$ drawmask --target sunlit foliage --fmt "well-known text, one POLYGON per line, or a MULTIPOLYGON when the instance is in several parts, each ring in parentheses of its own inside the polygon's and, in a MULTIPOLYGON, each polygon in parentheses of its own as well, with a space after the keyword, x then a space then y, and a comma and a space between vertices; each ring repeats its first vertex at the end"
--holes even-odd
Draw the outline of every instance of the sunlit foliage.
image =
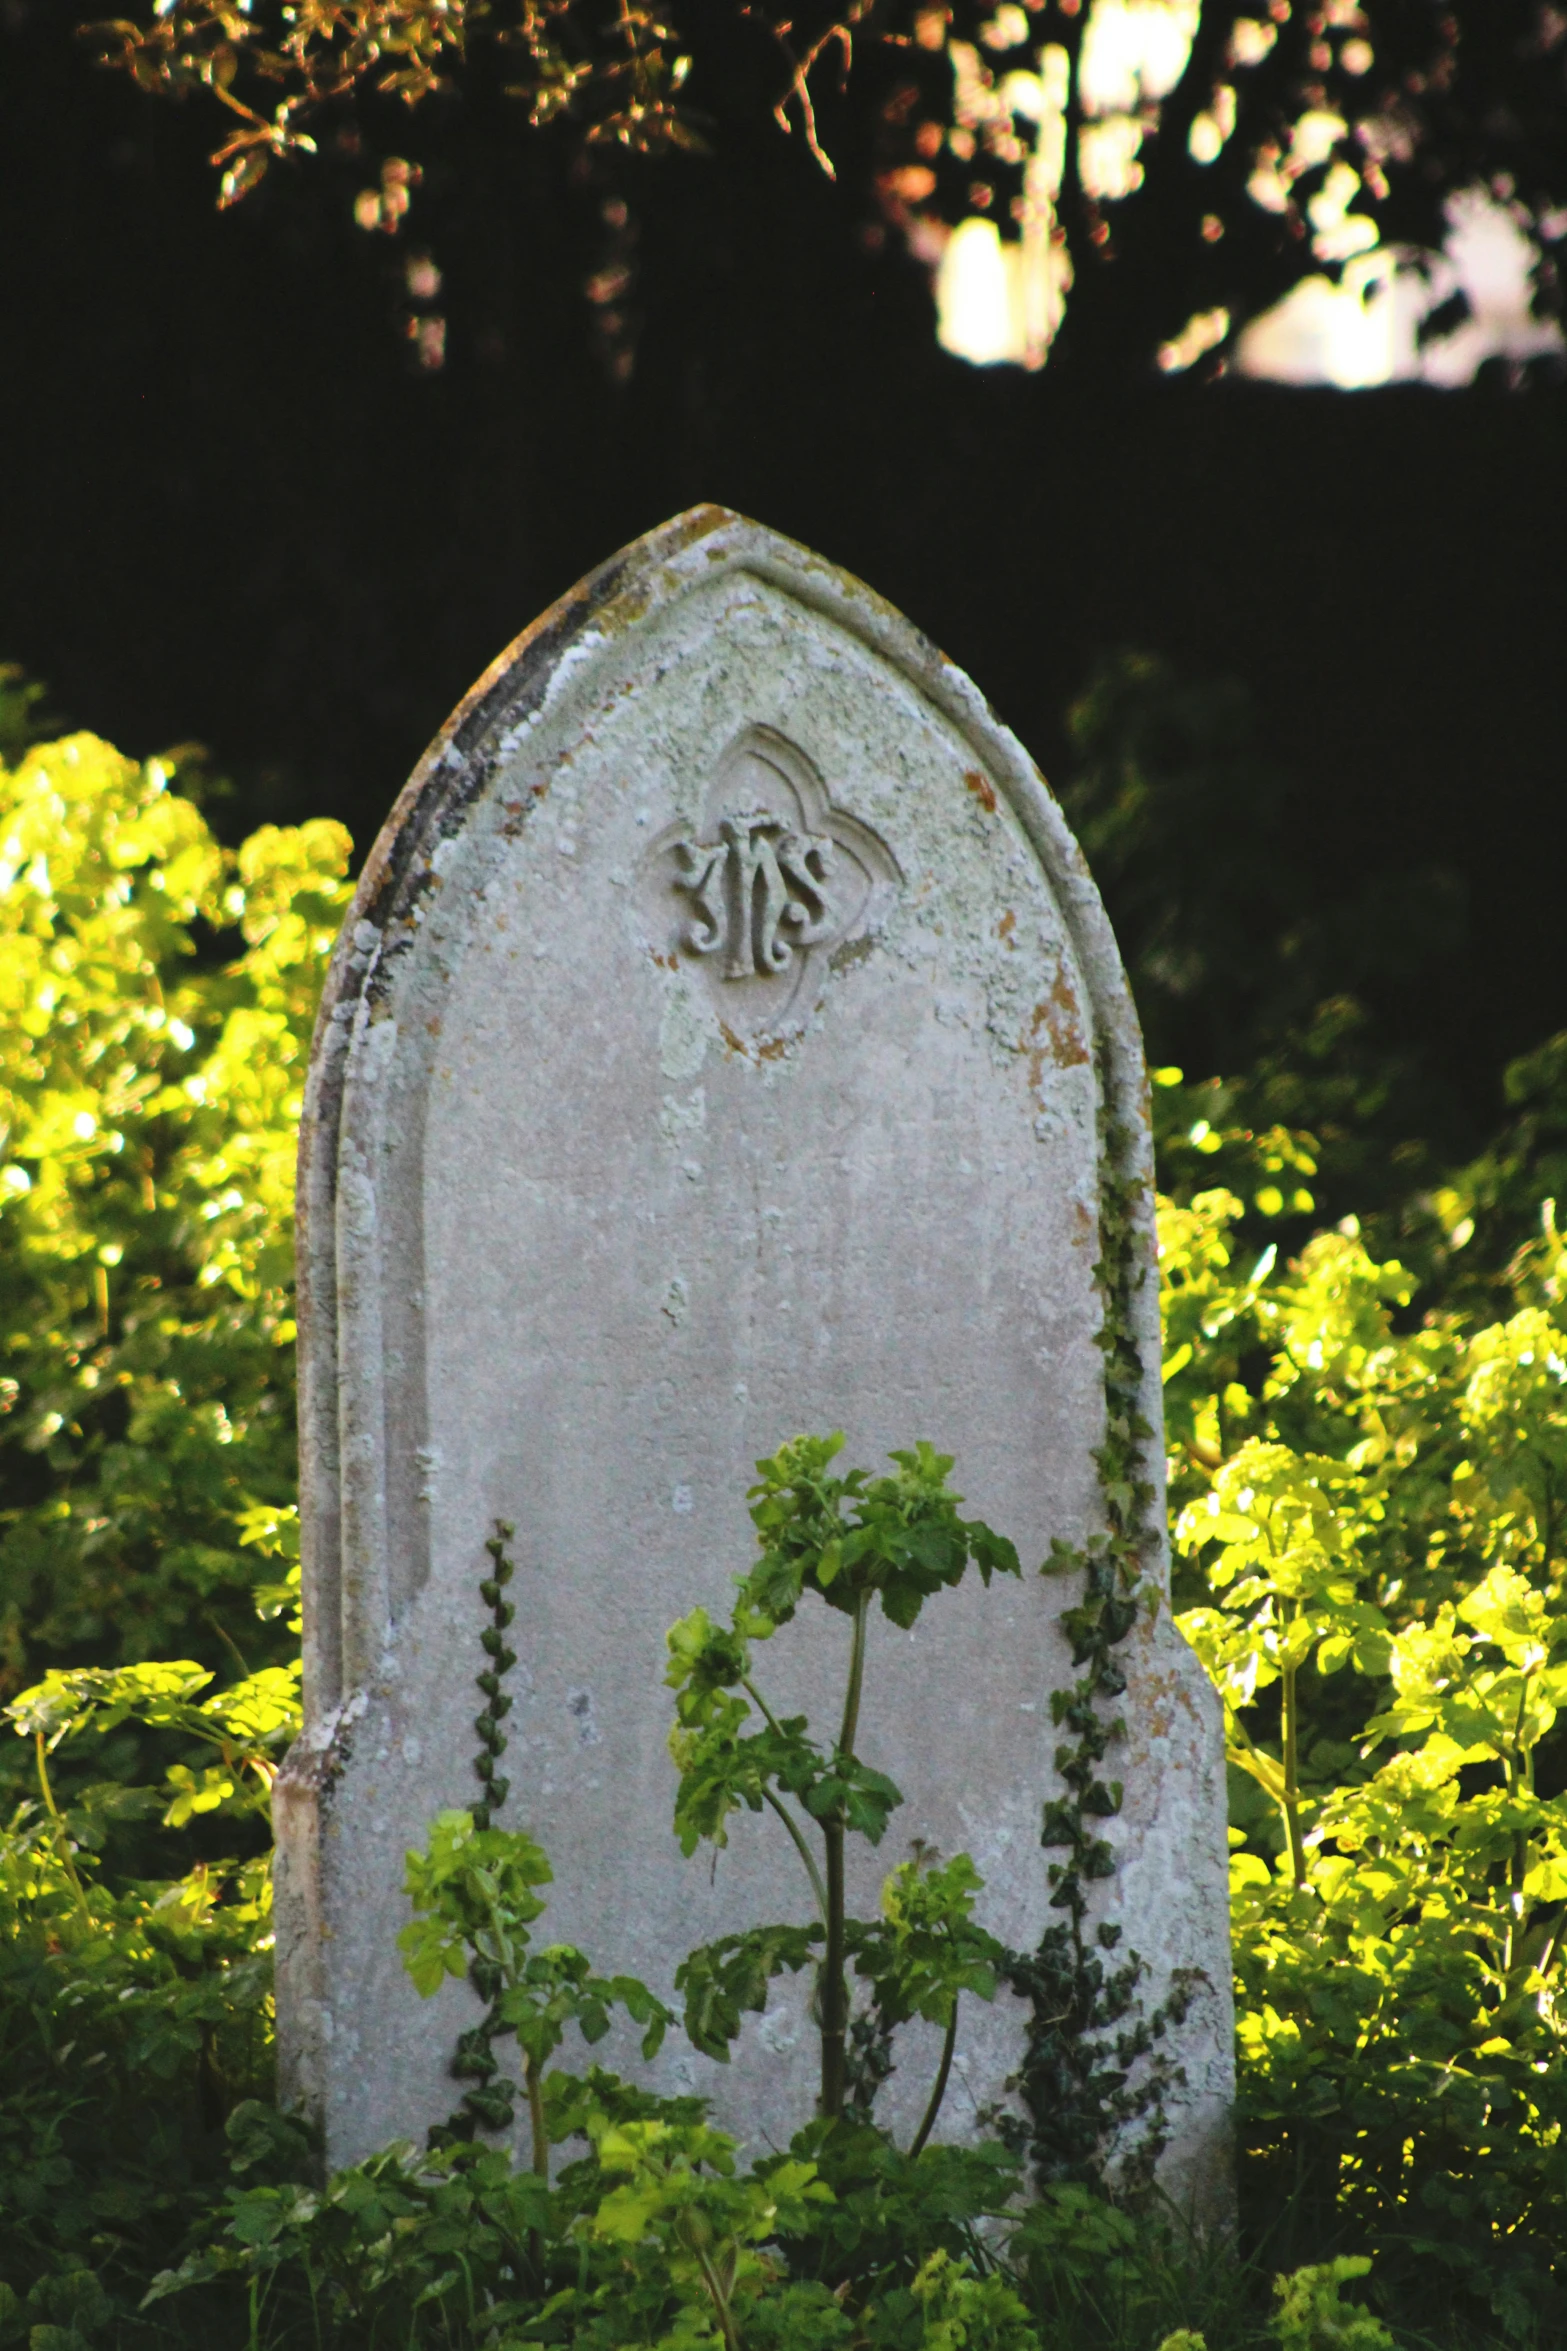
POLYGON ((60 1659, 111 1665, 195 1647, 205 1663, 246 1668, 287 1655, 278 1551, 287 1545, 294 1490, 292 1212, 296 1136, 314 1001, 346 898, 347 835, 329 821, 255 833, 237 853, 224 849, 162 761, 138 765, 88 734, 30 748, 0 774, 0 1327, 0 1697, 60 1659), (257 1626, 258 1591, 274 1623, 257 1626))
POLYGON ((1567 1250, 1546 1202, 1539 1236, 1510 1267, 1511 1312, 1494 1322, 1422 1293, 1403 1265, 1371 1255, 1354 1220, 1316 1236, 1292 1263, 1237 1245, 1243 1200, 1214 1188, 1162 1211, 1171 1477, 1184 1628, 1224 1697, 1232 1772, 1233 1891, 1245 2192, 1258 2206, 1285 2201, 1303 2239, 1375 2245, 1384 2273, 1460 2295, 1522 2330, 1563 2305, 1560 2252, 1567 2201, 1567 2058, 1560 1933, 1567 1890, 1567 1809, 1556 1724, 1567 1695, 1567 1250))

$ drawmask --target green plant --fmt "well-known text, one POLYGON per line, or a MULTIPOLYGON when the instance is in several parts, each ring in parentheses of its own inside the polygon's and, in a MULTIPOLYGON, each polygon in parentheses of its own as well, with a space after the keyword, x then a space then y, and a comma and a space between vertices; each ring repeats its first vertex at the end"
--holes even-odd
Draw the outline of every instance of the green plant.
POLYGON ((1372 2266, 1368 2259, 1342 2256, 1329 2264, 1307 2267, 1276 2281, 1275 2291, 1279 2304, 1275 2327, 1281 2351, 1393 2351, 1393 2340, 1386 2327, 1359 2306, 1343 2307, 1340 2290, 1344 2284, 1365 2276, 1372 2266))
POLYGON ((1315 1237, 1292 1264, 1233 1262, 1239 1199, 1214 1191, 1163 1217, 1173 1483, 1187 1631, 1220 1685, 1230 1737, 1244 2195, 1289 2213, 1290 2241, 1304 2251, 1355 2245, 1375 2253, 1383 2292, 1412 2317, 1453 2298, 1523 2339, 1567 2308, 1559 2252, 1567 2193, 1562 2151, 1567 2095, 1558 1922, 1567 1888, 1557 1715, 1567 1683, 1559 1505, 1567 1376, 1560 1246, 1551 1209, 1510 1273, 1515 1311, 1497 1323, 1473 1313, 1488 1294, 1467 1272, 1458 1302, 1408 1314, 1416 1284, 1400 1263, 1374 1258, 1355 1224, 1315 1237))
MULTIPOLYGON (((294 1538, 292 1215, 296 1136, 315 1001, 347 895, 348 836, 331 822, 257 832, 236 852, 221 847, 166 760, 137 764, 88 734, 32 746, 0 775, 0 1607, 0 1697, 14 1694, 55 1664, 111 1666, 185 1654, 238 1677, 292 1656, 287 1593, 264 1555, 288 1557, 294 1538)), ((0 1758, 0 1783, 26 1764, 0 1758)))
POLYGON ((982 1882, 967 1855, 939 1869, 908 1864, 889 1880, 879 1926, 858 1925, 845 1915, 844 1852, 849 1833, 878 1845, 901 1793, 856 1754, 871 1607, 901 1629, 912 1627, 932 1594, 958 1585, 972 1562, 988 1587, 993 1573, 1021 1574, 1015 1548, 979 1521, 963 1521, 945 1481, 953 1463, 926 1444, 893 1455, 893 1476, 830 1470, 843 1437, 799 1437, 760 1464, 750 1503, 761 1556, 740 1584, 729 1627, 718 1628, 700 1607, 671 1629, 668 1681, 677 1694, 671 1749, 679 1775, 674 1824, 687 1855, 703 1840, 723 1845, 728 1815, 743 1805, 776 1813, 803 1864, 819 1915, 809 1928, 763 1926, 691 1953, 677 1976, 692 2040, 709 2054, 726 2059, 743 2010, 763 2007, 768 1979, 784 1968, 798 1970, 821 1942, 816 2002, 821 2049, 820 2115, 841 2119, 851 2090, 849 1960, 872 1988, 875 2044, 915 2013, 942 2025, 945 2037, 938 2078, 915 2147, 928 2138, 946 2086, 962 1990, 993 1998, 1003 1948, 975 1927, 969 1913, 982 1882), (815 1744, 806 1717, 777 1718, 753 1679, 751 1649, 790 1623, 807 1593, 849 1620, 849 1649, 842 1717, 830 1751, 815 1744))
MULTIPOLYGON (((564 1944, 531 1951, 529 1929, 546 1907, 536 1888, 550 1882, 553 1873, 542 1850, 524 1832, 475 1827, 472 1814, 455 1810, 437 1815, 426 1852, 409 1854, 406 1891, 417 1916, 398 1937, 405 1965, 419 1992, 429 1996, 448 1975, 467 1975, 492 2011, 483 2028, 485 2057, 498 2033, 514 2035, 521 2049, 535 2172, 547 2176, 549 2138, 544 2109, 544 2068, 573 2023, 590 2044, 604 2038, 616 2003, 643 2027, 643 2056, 655 2054, 673 2017, 636 1978, 598 1978, 581 1952, 564 1944)), ((464 2103, 467 2122, 496 2130, 508 2124, 516 2085, 487 2075, 482 2095, 470 2092, 464 2103)), ((460 2074, 474 2067, 473 2035, 465 2035, 455 2069, 460 2074)))
POLYGON ((207 1697, 212 1674, 189 1662, 53 1673, 6 1710, 33 1755, 38 1795, 18 1804, 0 1841, 0 2219, 5 2281, 45 2308, 59 2281, 89 2266, 105 2318, 174 2247, 206 2203, 226 2112, 270 2084, 270 1860, 262 1830, 273 1771, 299 1721, 297 1669, 273 1668, 207 1697), (56 1792, 49 1757, 91 1736, 107 1746, 133 1721, 169 1754, 161 1788, 77 1775, 70 1794, 56 1792), (155 1819, 160 1875, 124 1867, 127 1842, 135 1858, 155 1819), (214 1850, 219 1823, 230 1846, 214 1850))
MULTIPOLYGON (((250 2342, 291 2339, 303 2328, 345 2347, 386 2340, 519 2346, 568 2342, 587 2351, 693 2346, 718 2351, 1043 2351, 1043 2302, 1065 2282, 1118 2281, 1121 2319, 1071 2338, 1132 2351, 1207 2351, 1204 2336, 1156 2323, 1170 2301, 1190 2307, 1195 2273, 1167 2229, 1074 2187, 1017 2210, 1018 2165, 1001 2148, 899 2150, 885 2133, 853 2119, 811 2121, 788 2148, 740 2168, 733 2141, 706 2122, 699 2100, 658 2098, 603 2072, 542 2071, 560 2045, 563 2010, 545 2019, 523 1955, 549 1865, 529 1838, 447 1814, 409 1867, 417 1918, 403 1939, 406 1966, 422 1986, 465 1969, 479 1983, 498 1965, 524 1993, 518 2037, 537 2058, 535 2163, 518 2170, 507 2150, 437 2131, 426 2154, 395 2145, 313 2187, 298 2137, 256 2105, 230 2117, 233 2182, 186 2260, 154 2281, 146 2306, 195 2290, 241 2286, 250 2342), (587 2151, 551 2172, 548 2150, 575 2140, 587 2151)), ((1392 2341, 1365 2312, 1343 2309, 1337 2288, 1367 2265, 1343 2261, 1278 2282, 1277 2340, 1285 2351, 1383 2351, 1392 2341)), ((1257 2345, 1249 2278, 1227 2296, 1210 2284, 1200 2303, 1221 2319, 1213 2351, 1257 2345)), ((599 2030, 584 2009, 572 2010, 587 2039, 599 2030)), ((1216 2248, 1225 2280, 1237 2277, 1228 2249, 1216 2248)))
MULTIPOLYGON (((532 1945, 552 1869, 532 1837, 494 1824, 508 1787, 496 1777, 510 1650, 508 1526, 491 1537, 476 1769, 486 1813, 444 1812, 407 1866, 412 1918, 399 1937, 406 1969, 422 1994, 465 1974, 487 2008, 482 2024, 460 2036, 453 2072, 476 2084, 421 2158, 397 2146, 313 2189, 302 2175, 301 2148, 272 2139, 259 2152, 290 2176, 230 2185, 222 2212, 180 2264, 155 2279, 147 2302, 240 2277, 246 2286, 252 2339, 269 2304, 278 2314, 306 2302, 314 2318, 417 2331, 418 2317, 520 2341, 645 2342, 830 2346, 869 2329, 869 2340, 1026 2350, 1034 2338, 972 2224, 1005 2211, 1017 2174, 1004 2152, 926 2149, 952 2048, 914 2146, 905 2156, 866 2124, 823 2118, 788 2151, 738 2170, 733 2141, 706 2124, 699 2100, 653 2097, 596 2068, 581 2076, 550 2066, 572 2024, 590 2046, 605 2037, 614 2005, 643 2027, 643 2056, 653 2056, 673 2015, 636 1979, 599 1976, 575 1947, 532 1945), (520 2048, 532 2161, 523 2174, 479 2135, 508 2128, 518 2085, 500 2075, 493 2044, 512 2035, 520 2048), (551 2148, 575 2139, 590 2151, 551 2177, 551 2148)), ((942 1461, 924 1448, 900 1461, 904 1480, 822 1479, 834 1442, 804 1440, 792 1459, 815 1473, 810 1498, 838 1523, 849 1552, 845 1590, 855 1622, 851 1679, 861 1684, 867 1595, 879 1591, 912 1622, 926 1590, 957 1580, 971 1550, 1007 1557, 987 1529, 959 1528, 942 1461)), ((886 2013, 951 2019, 961 1988, 994 1992, 993 1944, 967 1921, 978 1874, 964 1855, 942 1869, 907 1865, 890 1880, 883 1921, 854 1942, 886 2013)), ((776 1533, 763 1555, 780 1614, 821 1564, 822 1541, 800 1536, 800 1480, 776 1472, 770 1490, 797 1507, 758 1513, 776 1533)), ((810 1786, 872 1791, 889 1809, 897 1795, 841 1746, 810 1786)), ((809 1745, 804 1722, 770 1726, 798 1792, 809 1745)), ((230 2118, 236 2174, 256 2163, 259 2107, 230 2118)), ((710 1772, 701 1800, 721 1820, 726 1805, 710 1772)), ((755 1763, 744 1783, 760 1807, 755 1763)))
POLYGON ((136 764, 88 734, 38 743, 32 691, 6 679, 0 798, 0 1631, 0 1690, 20 1738, 0 1744, 0 2267, 30 2326, 87 2332, 117 2324, 216 2192, 226 2112, 269 2091, 271 2067, 267 1787, 298 1713, 297 1520, 293 1504, 291 1226, 295 1129, 315 999, 345 895, 348 838, 335 824, 263 830, 234 852, 219 845, 167 760, 136 764))

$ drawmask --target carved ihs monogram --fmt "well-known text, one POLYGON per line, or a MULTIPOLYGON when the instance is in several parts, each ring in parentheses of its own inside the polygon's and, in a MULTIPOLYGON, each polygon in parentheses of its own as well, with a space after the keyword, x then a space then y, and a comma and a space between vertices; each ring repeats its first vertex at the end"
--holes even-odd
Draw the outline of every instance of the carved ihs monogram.
POLYGON ((770 811, 756 810, 722 816, 716 842, 700 843, 684 837, 670 844, 677 863, 676 887, 689 896, 695 917, 684 930, 681 943, 694 954, 717 957, 724 978, 734 980, 782 974, 796 954, 832 937, 839 918, 833 895, 835 847, 830 835, 800 831, 770 811))
POLYGON ((812 759, 774 727, 755 723, 742 729, 715 761, 700 815, 688 815, 654 837, 645 860, 656 960, 690 961, 705 974, 727 1037, 751 1045, 797 1031, 819 1001, 834 957, 874 931, 901 880, 896 858, 871 827, 834 801, 812 759))

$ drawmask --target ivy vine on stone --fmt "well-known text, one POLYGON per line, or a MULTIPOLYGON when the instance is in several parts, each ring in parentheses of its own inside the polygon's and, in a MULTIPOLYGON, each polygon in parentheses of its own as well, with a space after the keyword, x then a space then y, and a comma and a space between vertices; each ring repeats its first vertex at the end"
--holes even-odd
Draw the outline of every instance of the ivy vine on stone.
POLYGON ((1049 1863, 1050 1907, 1063 1914, 1031 1954, 1014 1954, 1007 1980, 1031 2006, 1023 2062, 1012 2084, 1025 2115, 999 2119, 1003 2136, 1030 2160, 1040 2187, 1070 2181, 1102 2185, 1113 2161, 1118 2192, 1131 2195, 1147 2185, 1168 2138, 1165 2098, 1184 2077, 1158 2046, 1169 2026, 1184 2015, 1192 1971, 1176 1971, 1169 1994, 1146 2016, 1136 1994, 1147 1967, 1135 1950, 1115 1962, 1122 1929, 1104 1920, 1088 1935, 1090 1888, 1115 1874, 1115 1852, 1102 1827, 1120 1811, 1123 1789, 1099 1769, 1125 1721, 1105 1711, 1127 1688, 1114 1652, 1132 1631, 1146 1596, 1144 1565, 1156 1488, 1147 1474, 1145 1450, 1153 1433, 1141 1411, 1143 1368, 1132 1305, 1143 1278, 1136 1245, 1143 1179, 1131 1169, 1132 1136, 1124 1124, 1100 1114, 1100 1257, 1093 1274, 1103 1305, 1100 1333, 1105 1399, 1105 1436, 1094 1454, 1105 1526, 1080 1548, 1056 1539, 1042 1573, 1082 1576, 1081 1597, 1061 1617, 1077 1679, 1051 1696, 1052 1719, 1065 1734, 1053 1758, 1066 1793, 1043 1804, 1041 1844, 1064 1857, 1049 1863), (1126 2133, 1139 2122, 1145 2126, 1133 2144, 1126 2133))
MULTIPOLYGON (((485 1703, 473 1726, 479 1742, 471 1767, 480 1785, 479 1801, 471 1808, 475 1831, 487 1830, 508 1796, 510 1783, 496 1768, 509 1743, 500 1726, 514 1703, 502 1684, 518 1660, 506 1637, 516 1611, 504 1593, 516 1570, 505 1545, 516 1536, 513 1523, 496 1519, 494 1535, 484 1545, 492 1565, 479 1590, 491 1618, 480 1637, 486 1660, 475 1681, 485 1703)), ((460 2034, 450 2072, 467 2085, 455 2113, 429 2133, 432 2144, 472 2140, 479 2131, 505 2130, 511 2123, 518 2085, 501 2072, 492 2043, 509 2029, 499 2013, 504 1986, 499 1972, 476 1955, 468 1969, 473 1988, 487 2006, 482 2022, 460 2034)))

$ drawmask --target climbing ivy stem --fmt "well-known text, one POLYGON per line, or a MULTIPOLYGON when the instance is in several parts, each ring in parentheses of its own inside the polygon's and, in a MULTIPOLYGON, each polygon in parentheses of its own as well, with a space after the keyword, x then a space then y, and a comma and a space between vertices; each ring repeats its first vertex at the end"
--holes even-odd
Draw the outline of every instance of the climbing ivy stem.
MULTIPOLYGON (((504 1593, 516 1570, 505 1548, 516 1532, 511 1523, 497 1518, 484 1548, 492 1564, 479 1589, 491 1621, 480 1636, 484 1659, 475 1683, 485 1704, 473 1725, 481 1743, 471 1766, 481 1786, 471 1815, 476 1831, 489 1830, 509 1791, 509 1782, 496 1776, 495 1765, 509 1743, 499 1727, 511 1704, 502 1687, 517 1658, 504 1639, 515 1613, 504 1593)), ((467 2089, 443 2129, 442 2137, 471 2141, 477 2131, 499 2128, 494 2091, 499 2070, 492 2043, 507 2030, 500 2013, 505 1990, 515 1986, 517 1974, 513 1944, 492 1899, 487 1904, 493 1956, 475 1951, 495 1969, 495 1981, 471 1979, 487 2007, 482 2023, 461 2038, 455 2071, 460 2079, 477 2081, 478 2089, 467 2089)), ((543 2137, 542 2116, 529 2086, 534 2128, 534 2169, 547 2171, 547 2142, 543 2137)), ((529 2232, 529 2252, 542 2277, 542 2241, 537 2231, 529 2232)), ((501 2084, 508 2109, 516 2085, 508 2080, 501 2084)))
MULTIPOLYGON (((1115 1114, 1118 1045, 1100 1035, 1094 1049, 1100 1086, 1099 1257, 1092 1274, 1103 1308, 1097 1343, 1103 1362, 1104 1434, 1094 1453, 1103 1527, 1079 1547, 1057 1540, 1044 1572, 1080 1575, 1080 1599, 1060 1618, 1079 1678, 1061 1697, 1058 1718, 1073 1736, 1055 1750, 1061 1795, 1044 1804, 1041 1843, 1064 1856, 1049 1863, 1050 1906, 1058 1915, 1031 1956, 1014 1954, 1008 1980, 1032 2008, 1017 2085, 1028 2119, 1030 2149, 1040 2182, 1096 2177, 1133 2116, 1149 2116, 1144 2161, 1163 2145, 1163 2093, 1172 2071, 1154 2048, 1174 2001, 1111 2041, 1108 2031, 1124 2016, 1144 1966, 1134 1951, 1110 1974, 1085 1935, 1093 1884, 1114 1874, 1117 1858, 1102 1825, 1120 1809, 1120 1790, 1097 1776, 1107 1743, 1122 1727, 1102 1713, 1128 1686, 1114 1653, 1153 1598, 1145 1571, 1158 1546, 1157 1486, 1149 1468, 1154 1432, 1141 1406, 1150 1371, 1143 1359, 1138 1295, 1147 1279, 1148 1179, 1139 1127, 1115 1114), (1141 2084, 1132 2085, 1129 2070, 1140 2057, 1149 2061, 1141 2084)), ((1093 1933, 1102 1950, 1113 1949, 1118 1931, 1105 1921, 1093 1933)))

